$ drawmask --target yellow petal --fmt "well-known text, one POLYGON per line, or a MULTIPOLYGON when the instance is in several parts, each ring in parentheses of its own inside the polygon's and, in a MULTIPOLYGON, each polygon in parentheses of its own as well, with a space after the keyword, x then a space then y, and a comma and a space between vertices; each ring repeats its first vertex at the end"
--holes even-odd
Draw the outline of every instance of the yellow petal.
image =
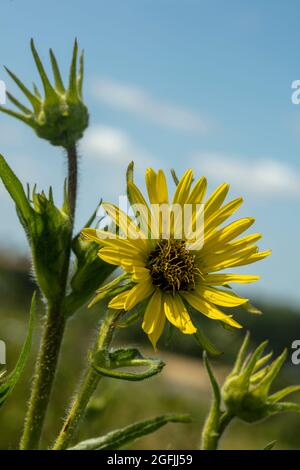
POLYGON ((255 219, 253 218, 243 218, 238 220, 231 223, 222 229, 217 232, 212 232, 209 234, 205 234, 205 249, 213 246, 217 244, 224 244, 229 242, 238 236, 250 227, 254 223, 255 219))
POLYGON ((149 282, 143 282, 139 283, 134 287, 131 289, 126 299, 125 306, 124 305, 125 310, 130 310, 141 301, 145 299, 151 295, 155 289, 151 281, 147 281, 149 282))
POLYGON ((205 177, 201 177, 195 184, 187 200, 187 204, 198 204, 202 203, 204 197, 206 192, 207 186, 207 181, 205 177))
POLYGON ((213 251, 222 253, 226 253, 229 255, 239 252, 243 250, 249 246, 253 246, 253 243, 257 242, 262 236, 259 232, 255 234, 248 235, 234 241, 230 243, 216 243, 212 246, 207 246, 206 244, 202 252, 202 256, 205 256, 209 251, 213 251))
POLYGON ((100 245, 104 246, 109 240, 116 239, 116 234, 111 233, 111 232, 93 228, 84 228, 81 233, 84 239, 88 240, 89 241, 95 242, 100 245))
POLYGON ((200 312, 209 318, 215 320, 219 320, 232 326, 238 328, 243 327, 230 316, 225 314, 216 307, 210 303, 201 298, 195 293, 190 292, 186 292, 181 294, 188 302, 192 307, 200 312))
POLYGON ((120 309, 124 309, 125 307, 125 303, 130 290, 128 290, 126 291, 121 293, 117 295, 109 302, 108 306, 109 308, 120 309))
POLYGON ((132 271, 132 279, 137 282, 146 281, 148 281, 150 278, 150 273, 148 269, 144 267, 142 267, 134 266, 133 270, 132 271))
POLYGON ((185 334, 193 334, 198 330, 194 326, 186 309, 182 300, 178 294, 174 297, 170 294, 164 294, 163 302, 164 306, 164 311, 167 318, 173 325, 181 330, 185 334))
POLYGON ((151 298, 148 304, 145 312, 142 326, 143 330, 147 333, 150 340, 155 350, 156 348, 156 344, 162 333, 164 328, 166 319, 163 308, 162 301, 162 295, 159 289, 157 289, 151 298))
POLYGON ((240 207, 243 202, 243 199, 244 198, 240 197, 227 203, 226 205, 219 209, 215 212, 209 217, 205 216, 205 230, 208 231, 216 228, 220 225, 227 219, 240 207))
POLYGON ((146 185, 148 193, 148 196, 151 204, 157 204, 158 202, 157 198, 156 185, 156 181, 157 175, 152 168, 148 168, 146 171, 145 177, 146 185))
POLYGON ((152 344, 154 349, 157 350, 156 345, 160 337, 163 332, 165 326, 166 318, 162 308, 161 308, 159 317, 158 318, 154 328, 153 332, 148 335, 149 338, 152 344))
POLYGON ((113 204, 107 203, 103 203, 102 206, 107 213, 114 222, 122 231, 125 235, 126 238, 135 239, 140 239, 141 237, 140 231, 136 225, 130 217, 123 211, 113 204))
POLYGON ((173 204, 185 204, 187 200, 192 182, 193 178, 193 173, 191 169, 188 169, 184 174, 180 180, 177 186, 173 199, 173 204))
POLYGON ((256 253, 255 253, 251 255, 247 258, 242 258, 242 259, 230 264, 230 266, 234 267, 247 265, 261 260, 268 256, 272 253, 272 250, 267 250, 267 251, 256 253))
POLYGON ((205 218, 207 218, 211 216, 215 211, 219 209, 227 195, 229 189, 229 185, 224 183, 223 183, 213 192, 207 200, 205 204, 205 218))
POLYGON ((243 274, 229 274, 225 273, 227 274, 210 274, 206 276, 204 283, 206 285, 215 286, 219 286, 228 284, 232 282, 237 283, 243 284, 247 283, 251 283, 259 280, 260 276, 251 275, 243 274))
POLYGON ((131 206, 135 214, 139 218, 141 224, 141 228, 147 239, 151 233, 150 228, 151 230, 151 213, 147 203, 144 197, 138 187, 133 183, 129 182, 127 186, 132 206, 131 206))
POLYGON ((204 286, 200 286, 197 290, 197 294, 202 298, 207 301, 214 304, 225 307, 234 307, 239 306, 247 302, 248 299, 240 297, 232 292, 216 289, 212 287, 204 286))
POLYGON ((227 254, 226 252, 217 254, 207 255, 202 258, 202 263, 204 268, 206 272, 213 272, 218 271, 222 269, 226 269, 234 266, 238 266, 240 262, 247 264, 246 260, 250 259, 250 256, 254 255, 258 253, 258 246, 250 246, 237 253, 232 254, 227 254))
POLYGON ((164 172, 160 169, 157 174, 156 181, 156 188, 157 200, 158 204, 161 204, 168 203, 168 191, 166 179, 164 172))
POLYGON ((148 334, 153 332, 158 319, 161 314, 162 304, 162 295, 160 290, 156 288, 156 290, 149 301, 145 311, 144 317, 142 325, 143 330, 148 334))

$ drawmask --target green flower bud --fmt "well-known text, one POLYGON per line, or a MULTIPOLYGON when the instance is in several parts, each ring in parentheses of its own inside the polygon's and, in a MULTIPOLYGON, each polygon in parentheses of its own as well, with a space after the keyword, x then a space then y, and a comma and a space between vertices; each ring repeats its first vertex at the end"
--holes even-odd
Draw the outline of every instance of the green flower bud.
POLYGON ((68 89, 64 86, 56 59, 52 50, 50 50, 50 57, 54 78, 54 83, 52 86, 37 52, 35 48, 33 40, 31 40, 31 50, 43 85, 44 93, 44 99, 34 84, 33 92, 29 90, 13 72, 6 68, 8 73, 24 94, 31 104, 32 110, 20 103, 12 94, 7 93, 8 98, 20 111, 15 111, 8 109, 4 106, 0 106, 0 110, 24 122, 35 130, 36 134, 41 138, 48 140, 53 145, 60 146, 67 148, 79 140, 83 135, 84 130, 87 128, 89 116, 87 108, 83 102, 82 93, 84 61, 82 51, 80 59, 79 71, 77 75, 77 60, 78 48, 77 41, 75 40, 69 76, 68 89))
POLYGON ((55 302, 60 298, 63 288, 61 280, 66 278, 67 263, 71 240, 71 229, 72 225, 66 193, 63 208, 57 208, 54 203, 51 187, 47 198, 44 192, 38 194, 34 188, 32 195, 26 194, 21 183, 6 162, 4 158, 0 155, 0 176, 7 190, 15 203, 18 216, 24 228, 31 247, 33 258, 33 270, 42 292, 49 302, 55 302))
POLYGON ((62 289, 61 280, 64 276, 68 265, 67 262, 68 250, 70 245, 71 229, 71 222, 67 207, 67 202, 65 201, 63 208, 57 208, 54 203, 51 187, 47 198, 44 192, 36 193, 34 188, 32 196, 32 204, 33 210, 32 217, 32 221, 29 225, 28 233, 32 250, 33 262, 33 270, 43 293, 48 300, 55 301, 61 294, 62 289))
POLYGON ((293 392, 300 390, 300 386, 296 386, 288 387, 272 394, 269 394, 271 386, 278 374, 287 356, 286 350, 270 364, 266 365, 272 354, 262 355, 268 342, 263 342, 254 352, 246 356, 247 349, 249 342, 249 334, 247 334, 237 357, 233 370, 227 377, 222 388, 222 397, 228 413, 241 419, 249 423, 258 421, 274 414, 284 411, 293 411, 300 412, 300 406, 294 403, 288 403, 279 401, 287 395, 293 392))

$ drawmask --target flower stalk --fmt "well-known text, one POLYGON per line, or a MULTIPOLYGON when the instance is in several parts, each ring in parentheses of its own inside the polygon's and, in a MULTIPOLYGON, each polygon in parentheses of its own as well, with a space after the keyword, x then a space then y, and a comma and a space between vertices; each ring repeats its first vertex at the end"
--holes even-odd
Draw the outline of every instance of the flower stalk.
POLYGON ((20 450, 38 449, 40 441, 43 426, 51 393, 52 386, 58 361, 59 353, 64 331, 65 323, 65 318, 59 306, 48 306, 45 325, 35 372, 34 380, 28 407, 23 434, 21 439, 20 446, 20 450))
POLYGON ((71 220, 74 225, 74 220, 76 208, 77 193, 78 179, 78 157, 77 152, 76 143, 73 143, 67 147, 68 171, 68 199, 70 215, 71 220))
POLYGON ((66 317, 64 309, 64 301, 71 258, 71 248, 76 204, 77 188, 77 158, 76 143, 67 148, 68 160, 68 198, 71 226, 70 224, 69 241, 66 247, 67 253, 65 260, 65 266, 61 275, 61 295, 58 301, 52 305, 49 303, 47 308, 46 319, 43 332, 33 385, 23 433, 20 444, 20 449, 25 450, 39 448, 41 436, 53 385, 66 323, 66 317))
MULTIPOLYGON (((80 422, 84 415, 90 399, 95 391, 102 376, 101 377, 91 364, 87 369, 77 394, 74 400, 70 410, 59 435, 54 445, 53 450, 63 450, 67 448, 71 441, 77 429, 80 422)), ((120 311, 109 309, 101 325, 97 339, 94 348, 94 352, 104 351, 107 350, 112 340, 116 321, 120 315, 120 311)))

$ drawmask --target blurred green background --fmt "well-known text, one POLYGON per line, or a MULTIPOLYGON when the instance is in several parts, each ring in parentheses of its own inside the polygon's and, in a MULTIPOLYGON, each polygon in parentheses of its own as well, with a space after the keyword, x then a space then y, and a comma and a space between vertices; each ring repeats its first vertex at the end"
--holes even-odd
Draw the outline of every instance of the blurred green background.
MULTIPOLYGON (((201 362, 201 350, 191 337, 175 333, 167 347, 163 342, 157 355, 165 360, 167 365, 160 375, 141 383, 131 383, 105 379, 100 383, 97 393, 92 401, 80 432, 75 441, 95 436, 138 420, 169 412, 188 413, 194 418, 191 424, 173 424, 133 444, 133 449, 196 449, 199 443, 201 429, 209 406, 210 394, 209 383, 201 362)), ((83 309, 69 322, 44 436, 45 443, 53 440, 60 427, 71 397, 76 389, 83 368, 86 362, 86 355, 101 315, 100 308, 92 310, 83 309)), ((30 262, 25 258, 14 257, 8 252, 0 255, 0 338, 7 343, 7 371, 13 368, 26 333, 30 300, 34 286, 30 274, 30 262)), ((261 449, 270 441, 277 440, 276 449, 300 449, 300 415, 285 414, 254 425, 249 425, 236 421, 230 426, 221 443, 222 449, 261 449)), ((262 304, 257 298, 256 304, 265 312, 262 316, 251 316, 243 311, 237 315, 244 325, 251 330, 253 346, 265 338, 270 338, 270 347, 276 354, 286 347, 290 347, 298 332, 299 313, 283 305, 262 304)), ((42 308, 39 304, 39 321, 36 330, 34 347, 24 375, 7 402, 1 410, 0 449, 16 449, 21 432, 36 355, 41 323, 42 308)), ((211 360, 220 382, 232 363, 237 348, 244 333, 228 331, 210 321, 203 321, 205 330, 217 346, 226 352, 219 358, 211 360)), ((148 354, 154 356, 147 339, 137 325, 120 333, 116 339, 116 343, 137 345, 148 354)), ((292 366, 290 356, 276 386, 300 382, 300 366, 292 366)))

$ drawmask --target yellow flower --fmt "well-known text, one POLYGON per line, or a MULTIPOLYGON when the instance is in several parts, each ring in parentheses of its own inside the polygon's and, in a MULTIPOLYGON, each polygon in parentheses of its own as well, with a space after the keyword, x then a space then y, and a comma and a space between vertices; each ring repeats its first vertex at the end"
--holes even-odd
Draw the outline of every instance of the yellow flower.
POLYGON ((236 211, 243 201, 241 197, 222 205, 229 190, 229 184, 222 184, 204 201, 207 185, 206 179, 202 177, 193 185, 193 170, 187 170, 178 184, 171 203, 169 199, 165 174, 160 170, 156 173, 150 167, 146 172, 146 183, 150 205, 146 201, 139 189, 132 181, 127 184, 131 203, 139 209, 135 211, 136 218, 132 218, 114 205, 107 203, 103 204, 104 209, 119 229, 118 235, 90 228, 83 229, 84 238, 100 243, 99 257, 108 263, 121 267, 125 272, 128 283, 109 303, 109 307, 128 311, 134 308, 139 302, 147 300, 142 326, 155 348, 157 342, 163 331, 167 320, 185 334, 192 334, 197 332, 188 312, 187 305, 211 319, 220 321, 237 328, 242 327, 231 316, 221 311, 219 307, 236 307, 247 303, 248 299, 240 297, 227 288, 230 283, 250 283, 258 280, 259 276, 242 274, 218 273, 222 270, 250 264, 268 256, 271 251, 259 252, 255 242, 261 238, 260 234, 253 234, 237 238, 254 223, 254 218, 242 218, 225 226, 221 225, 236 211), (169 208, 169 222, 161 222, 161 208, 169 208), (178 238, 177 233, 184 224, 185 228, 182 238, 178 238), (194 209, 189 213, 186 224, 184 215, 190 206, 194 209), (182 208, 182 212, 172 213, 173 207, 182 208))

